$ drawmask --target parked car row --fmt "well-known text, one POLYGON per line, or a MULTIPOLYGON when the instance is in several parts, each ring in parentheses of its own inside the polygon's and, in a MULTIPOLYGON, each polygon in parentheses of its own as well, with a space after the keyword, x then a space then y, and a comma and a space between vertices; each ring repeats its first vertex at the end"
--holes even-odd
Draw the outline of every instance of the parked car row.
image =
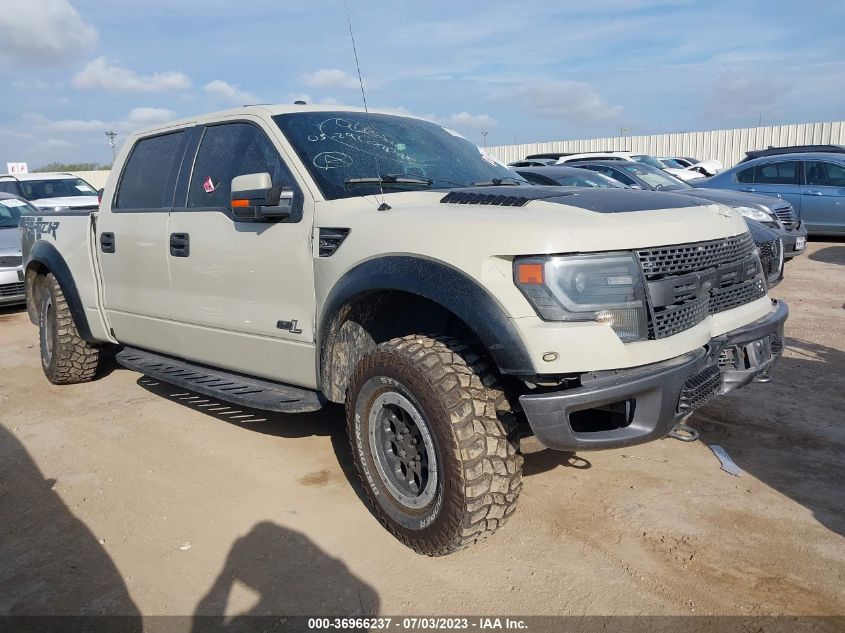
POLYGON ((657 157, 620 151, 573 153, 556 152, 530 155, 508 165, 515 170, 556 165, 568 165, 598 171, 631 187, 651 190, 680 191, 706 199, 728 203, 746 216, 781 232, 788 259, 803 251, 807 235, 845 235, 845 145, 801 145, 748 151, 745 158, 732 168, 724 170, 718 161, 702 161, 689 157, 657 157), (755 194, 754 198, 741 197, 737 194, 755 194), (737 193, 732 196, 724 194, 728 189, 737 193), (677 178, 666 179, 667 173, 677 178), (689 192, 694 187, 700 192, 689 192))

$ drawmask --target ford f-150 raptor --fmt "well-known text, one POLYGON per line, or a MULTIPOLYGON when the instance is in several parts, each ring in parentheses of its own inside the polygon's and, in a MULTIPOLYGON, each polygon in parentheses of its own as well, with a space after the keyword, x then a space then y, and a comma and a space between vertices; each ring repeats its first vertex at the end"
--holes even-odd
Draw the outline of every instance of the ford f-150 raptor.
POLYGON ((129 137, 113 167, 98 211, 68 211, 22 218, 25 282, 30 319, 39 326, 42 365, 50 382, 64 384, 92 380, 101 358, 113 356, 125 367, 222 400, 275 411, 307 413, 332 402, 345 404, 352 455, 377 518, 400 540, 422 554, 442 555, 472 544, 498 529, 514 511, 521 488, 522 447, 540 446, 567 451, 616 448, 662 438, 710 398, 765 376, 782 351, 787 305, 769 298, 759 255, 742 217, 724 206, 684 196, 644 191, 533 186, 457 133, 431 121, 346 108, 296 105, 247 107, 178 122, 129 137))

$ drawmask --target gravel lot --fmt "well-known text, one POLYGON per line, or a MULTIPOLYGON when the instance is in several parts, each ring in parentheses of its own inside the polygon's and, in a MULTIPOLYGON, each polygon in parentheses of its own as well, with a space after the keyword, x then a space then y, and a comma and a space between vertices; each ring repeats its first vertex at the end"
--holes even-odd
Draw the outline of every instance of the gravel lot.
POLYGON ((638 614, 845 615, 845 241, 814 241, 805 255, 787 265, 787 278, 772 294, 791 304, 786 353, 769 384, 755 384, 703 408, 691 419, 703 440, 690 444, 668 439, 628 449, 574 455, 546 452, 527 456, 521 506, 509 525, 485 543, 447 558, 429 559, 404 548, 380 527, 361 500, 347 448, 342 409, 334 407, 315 414, 289 416, 236 409, 116 368, 91 384, 55 388, 43 378, 37 351, 37 332, 21 309, 0 310, 0 614, 90 613, 125 614, 638 614), (722 471, 707 444, 723 445, 745 473, 738 479, 722 471))

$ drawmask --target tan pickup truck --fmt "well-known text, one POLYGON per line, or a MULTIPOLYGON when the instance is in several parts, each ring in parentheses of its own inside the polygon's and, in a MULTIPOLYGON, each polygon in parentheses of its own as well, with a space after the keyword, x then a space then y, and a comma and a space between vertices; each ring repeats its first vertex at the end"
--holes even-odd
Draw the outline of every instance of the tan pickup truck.
POLYGON ((57 384, 91 380, 107 348, 126 367, 221 400, 274 411, 311 412, 328 402, 345 403, 352 454, 377 517, 397 538, 420 553, 444 555, 488 536, 513 514, 521 488, 521 449, 531 445, 573 451, 621 447, 661 438, 710 398, 763 377, 781 353, 787 305, 769 298, 758 252, 741 216, 722 206, 684 196, 644 191, 533 186, 454 131, 416 118, 345 108, 296 105, 248 107, 182 121, 129 137, 113 168, 98 210, 25 217, 22 222, 26 290, 30 317, 40 328, 42 362, 48 379, 57 384))

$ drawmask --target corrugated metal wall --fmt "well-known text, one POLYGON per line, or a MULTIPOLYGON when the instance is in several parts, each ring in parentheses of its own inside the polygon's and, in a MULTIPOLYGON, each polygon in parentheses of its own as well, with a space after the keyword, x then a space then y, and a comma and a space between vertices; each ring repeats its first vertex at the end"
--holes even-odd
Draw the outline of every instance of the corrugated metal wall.
POLYGON ((801 144, 845 144, 845 121, 799 124, 698 132, 671 133, 663 134, 535 143, 488 147, 489 153, 506 163, 518 160, 529 154, 548 152, 577 152, 611 150, 625 150, 657 156, 689 156, 703 160, 716 158, 727 167, 732 166, 744 157, 746 150, 801 144))

